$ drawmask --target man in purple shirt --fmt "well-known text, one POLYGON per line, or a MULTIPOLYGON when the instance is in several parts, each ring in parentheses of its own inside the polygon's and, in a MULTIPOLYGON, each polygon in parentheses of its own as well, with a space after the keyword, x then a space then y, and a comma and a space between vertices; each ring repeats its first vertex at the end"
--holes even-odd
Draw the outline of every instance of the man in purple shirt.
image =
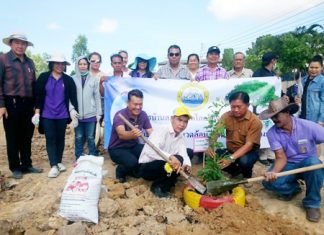
POLYGON ((26 56, 25 52, 28 46, 34 46, 31 42, 27 40, 25 35, 19 33, 15 33, 3 39, 4 44, 8 45, 11 49, 8 53, 0 55, 0 122, 2 118, 6 136, 7 151, 9 167, 13 174, 13 178, 20 179, 23 173, 39 173, 43 170, 32 167, 31 152, 31 142, 34 130, 34 127, 31 121, 31 119, 34 113, 34 99, 33 94, 36 80, 35 75, 35 66, 32 60, 26 56))
POLYGON ((198 70, 198 71, 195 78, 196 81, 211 80, 223 79, 227 79, 230 77, 229 76, 225 69, 218 65, 219 60, 220 56, 220 50, 217 46, 213 46, 208 49, 207 56, 208 65, 204 67, 198 70))
POLYGON ((315 165, 321 163, 317 155, 316 144, 324 143, 324 127, 310 121, 297 118, 291 115, 298 111, 298 105, 293 103, 289 104, 287 100, 282 98, 269 102, 269 108, 260 114, 260 119, 266 119, 271 118, 275 125, 267 132, 267 136, 271 149, 275 152, 276 159, 274 163, 265 174, 266 180, 262 182, 265 188, 276 193, 279 199, 286 200, 290 200, 302 190, 297 180, 302 178, 306 184, 306 195, 303 201, 303 205, 306 211, 306 217, 309 221, 318 222, 321 216, 320 209, 321 197, 320 193, 323 183, 323 169, 315 170, 303 173, 281 177, 277 179, 276 173, 291 170, 298 168, 315 165))
POLYGON ((146 113, 142 111, 143 103, 143 94, 139 89, 135 89, 128 92, 128 99, 127 108, 121 110, 116 113, 113 120, 112 130, 110 138, 110 142, 108 148, 109 153, 112 160, 113 161, 118 164, 116 171, 116 177, 120 183, 125 183, 127 175, 131 175, 136 176, 136 172, 138 167, 138 160, 144 145, 139 143, 138 141, 142 131, 145 130, 148 135, 150 135, 152 131, 152 127, 148 117, 146 113), (118 115, 120 113, 129 121, 137 128, 132 131, 118 115))

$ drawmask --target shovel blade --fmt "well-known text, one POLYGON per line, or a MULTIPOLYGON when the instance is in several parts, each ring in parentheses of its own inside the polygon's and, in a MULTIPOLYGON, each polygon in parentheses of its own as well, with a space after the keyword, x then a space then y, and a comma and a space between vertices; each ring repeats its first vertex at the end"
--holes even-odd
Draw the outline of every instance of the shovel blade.
POLYGON ((187 180, 188 180, 192 187, 196 189, 194 190, 196 190, 201 194, 205 194, 207 190, 205 186, 200 183, 199 181, 194 178, 190 176, 187 180))
POLYGON ((216 181, 211 181, 207 182, 207 192, 210 194, 215 196, 227 191, 229 191, 236 187, 238 185, 247 182, 244 180, 237 181, 227 180, 220 180, 216 181))

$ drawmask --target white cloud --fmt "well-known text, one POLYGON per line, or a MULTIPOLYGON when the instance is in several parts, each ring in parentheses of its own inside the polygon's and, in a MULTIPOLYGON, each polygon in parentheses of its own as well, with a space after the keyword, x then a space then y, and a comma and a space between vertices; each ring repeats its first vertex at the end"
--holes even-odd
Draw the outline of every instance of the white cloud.
POLYGON ((100 23, 96 28, 97 33, 98 32, 105 33, 113 33, 118 27, 118 22, 116 20, 112 20, 104 18, 103 18, 100 23))
POLYGON ((261 20, 266 18, 279 16, 283 16, 288 13, 297 13, 312 6, 314 6, 323 0, 286 0, 282 1, 276 0, 228 0, 210 0, 208 6, 208 10, 214 14, 219 20, 231 20, 240 19, 244 18, 261 20))
POLYGON ((62 26, 56 23, 51 23, 47 25, 47 28, 51 30, 57 30, 62 29, 62 26))

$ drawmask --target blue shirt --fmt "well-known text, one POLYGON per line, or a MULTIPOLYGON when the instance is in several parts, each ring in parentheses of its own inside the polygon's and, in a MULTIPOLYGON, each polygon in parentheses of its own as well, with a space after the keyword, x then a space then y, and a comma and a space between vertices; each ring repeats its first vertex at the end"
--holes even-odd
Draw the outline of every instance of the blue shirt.
POLYGON ((276 127, 275 125, 271 127, 267 133, 267 137, 272 151, 283 149, 286 155, 288 162, 295 163, 302 161, 302 160, 311 156, 317 156, 316 144, 323 143, 324 141, 324 127, 323 127, 316 123, 291 116, 292 120, 292 130, 291 134, 281 128, 276 127))
POLYGON ((62 119, 69 118, 68 109, 66 106, 65 102, 64 89, 64 85, 62 76, 57 80, 51 75, 50 75, 45 87, 46 94, 45 99, 42 115, 43 118, 56 119, 62 119))

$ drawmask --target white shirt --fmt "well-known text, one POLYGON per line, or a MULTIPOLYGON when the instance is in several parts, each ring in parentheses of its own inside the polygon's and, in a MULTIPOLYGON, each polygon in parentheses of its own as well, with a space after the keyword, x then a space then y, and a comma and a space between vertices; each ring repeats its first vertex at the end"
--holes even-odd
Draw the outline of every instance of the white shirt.
MULTIPOLYGON (((173 129, 172 124, 169 125, 161 126, 153 130, 149 138, 150 141, 162 151, 165 155, 169 157, 172 155, 180 155, 183 159, 183 165, 191 166, 191 162, 189 156, 188 156, 184 138, 181 132, 177 137, 173 129)), ((151 162, 155 160, 165 160, 157 154, 147 143, 143 149, 139 158, 139 163, 146 163, 151 162)))

